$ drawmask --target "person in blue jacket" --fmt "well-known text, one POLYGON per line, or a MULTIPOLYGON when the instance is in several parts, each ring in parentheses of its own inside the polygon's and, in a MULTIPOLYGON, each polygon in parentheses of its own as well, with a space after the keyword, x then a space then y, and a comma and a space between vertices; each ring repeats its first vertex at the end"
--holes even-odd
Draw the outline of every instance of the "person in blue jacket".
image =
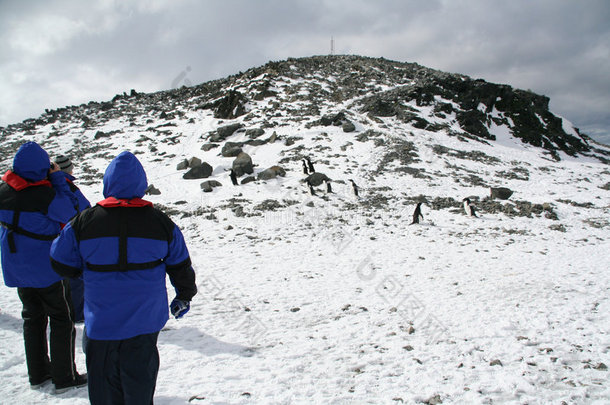
POLYGON ((26 360, 30 385, 36 389, 53 381, 57 392, 87 384, 86 375, 78 375, 74 361, 76 332, 74 326, 69 284, 50 267, 49 254, 52 241, 60 232, 61 224, 69 221, 76 213, 71 200, 72 195, 63 175, 56 164, 51 164, 47 152, 34 142, 26 142, 18 150, 14 158, 12 170, 8 170, 2 178, 4 183, 0 184, 0 240, 1 262, 4 281, 8 287, 17 287, 18 295, 23 305, 22 315, 26 360), (50 346, 47 342, 47 327, 50 322, 50 346))
POLYGON ((158 334, 168 320, 168 300, 166 286, 166 273, 177 294, 169 306, 172 316, 179 318, 189 311, 191 298, 196 294, 195 275, 182 233, 169 217, 143 198, 147 185, 146 173, 138 160, 131 152, 122 152, 109 165, 104 174, 103 183, 104 200, 79 214, 63 230, 51 247, 51 263, 56 272, 65 277, 83 277, 85 288, 85 326, 87 337, 85 350, 89 381, 89 398, 92 404, 151 404, 153 399, 159 365, 157 342, 158 334))
MULTIPOLYGON (((73 203, 77 212, 80 212, 90 207, 90 203, 80 190, 74 183, 75 179, 73 172, 74 166, 70 159, 64 155, 59 155, 54 160, 66 178, 70 189, 74 196, 73 203)), ((84 321, 84 284, 82 278, 70 278, 69 280, 73 307, 74 309, 74 319, 76 323, 80 323, 84 321)))

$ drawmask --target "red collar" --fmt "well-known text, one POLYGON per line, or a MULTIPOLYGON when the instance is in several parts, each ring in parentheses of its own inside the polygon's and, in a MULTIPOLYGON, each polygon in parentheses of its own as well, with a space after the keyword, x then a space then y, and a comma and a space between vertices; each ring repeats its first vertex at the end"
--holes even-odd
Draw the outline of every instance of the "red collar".
POLYGON ((20 191, 26 188, 36 186, 41 186, 52 187, 51 181, 45 179, 34 182, 29 181, 21 177, 12 171, 8 170, 1 179, 5 182, 10 186, 17 191, 20 191))
POLYGON ((153 204, 152 202, 144 200, 140 198, 126 199, 117 199, 114 197, 109 197, 96 204, 106 208, 121 207, 139 207, 152 206, 153 204))

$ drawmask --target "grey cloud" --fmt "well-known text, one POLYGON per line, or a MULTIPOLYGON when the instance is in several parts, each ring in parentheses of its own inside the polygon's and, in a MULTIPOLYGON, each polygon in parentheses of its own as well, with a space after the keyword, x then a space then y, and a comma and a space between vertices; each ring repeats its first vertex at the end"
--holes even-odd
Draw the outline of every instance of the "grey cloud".
POLYGON ((9 79, 0 84, 0 90, 17 100, 0 96, 0 125, 39 114, 43 108, 107 98, 130 88, 146 91, 167 89, 182 71, 193 84, 225 76, 273 60, 328 53, 331 35, 335 38, 337 53, 351 53, 414 62, 445 71, 456 72, 532 90, 550 97, 553 111, 567 118, 583 129, 588 128, 598 136, 610 133, 610 81, 607 74, 610 69, 610 3, 603 0, 580 2, 553 0, 494 2, 483 0, 462 1, 344 0, 248 1, 244 0, 192 1, 138 1, 83 3, 56 0, 49 2, 0 2, 0 36, 8 38, 20 21, 27 22, 31 16, 58 15, 86 22, 88 29, 64 41, 53 53, 46 55, 20 54, 4 41, 0 41, 0 72, 9 79), (70 99, 62 98, 61 85, 71 87, 70 99), (4 112, 9 101, 17 102, 20 108, 12 107, 10 115, 4 112), (69 77, 79 78, 77 87, 69 77), (25 74, 30 80, 18 82, 25 74))

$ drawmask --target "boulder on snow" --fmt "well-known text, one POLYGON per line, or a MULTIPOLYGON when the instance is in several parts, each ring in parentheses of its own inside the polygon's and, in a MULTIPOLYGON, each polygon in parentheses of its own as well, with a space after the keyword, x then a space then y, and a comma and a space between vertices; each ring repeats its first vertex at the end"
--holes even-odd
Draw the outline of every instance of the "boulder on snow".
POLYGON ((246 130, 246 131, 245 135, 249 138, 251 139, 255 139, 264 134, 266 132, 261 128, 253 128, 246 130))
POLYGON ((254 170, 252 160, 250 156, 244 152, 241 152, 235 159, 232 164, 232 168, 234 171, 236 176, 239 177, 245 174, 252 174, 254 170))
POLYGON ((242 151, 242 147, 241 149, 242 144, 237 142, 226 142, 223 147, 221 151, 221 155, 224 157, 237 157, 242 151))
POLYGON ((253 176, 249 176, 245 178, 241 181, 241 183, 242 185, 247 184, 251 182, 257 181, 255 180, 257 179, 253 176))
POLYGON ((206 152, 210 150, 218 147, 220 145, 213 143, 207 143, 209 144, 204 144, 201 148, 201 150, 206 151, 206 152))
POLYGON ((210 192, 214 189, 213 188, 222 186, 223 185, 219 182, 215 180, 210 180, 201 183, 200 186, 204 193, 205 192, 210 192))
POLYGON ((176 168, 178 170, 184 170, 188 168, 189 167, 189 163, 187 159, 183 159, 180 163, 179 162, 176 168))
POLYGON ((309 182, 313 187, 318 186, 322 184, 325 180, 328 181, 332 181, 329 177, 324 174, 319 172, 315 172, 304 179, 305 182, 309 182))
POLYGON ((497 199, 506 200, 510 198, 510 197, 513 193, 513 191, 508 188, 502 187, 490 187, 490 196, 492 199, 497 198, 497 199))
POLYGON ((234 132, 243 127, 242 123, 236 123, 224 126, 218 128, 215 134, 209 139, 214 142, 218 142, 223 141, 227 138, 231 136, 234 132))
POLYGON ((286 173, 286 172, 282 167, 278 166, 273 166, 269 168, 259 173, 258 172, 257 179, 260 180, 268 180, 278 177, 276 176, 285 177, 286 173))
POLYGON ((196 179, 207 178, 212 174, 213 170, 212 166, 204 162, 198 166, 192 168, 187 172, 183 175, 183 179, 196 179))
POLYGON ((161 193, 161 191, 154 186, 155 185, 150 184, 145 191, 145 194, 148 195, 160 195, 161 193))
POLYGON ((202 164, 202 160, 196 157, 193 157, 188 160, 188 166, 189 168, 193 168, 201 165, 202 164))
POLYGON ((342 129, 344 133, 354 132, 356 129, 355 125, 350 121, 348 121, 346 120, 342 125, 342 129))

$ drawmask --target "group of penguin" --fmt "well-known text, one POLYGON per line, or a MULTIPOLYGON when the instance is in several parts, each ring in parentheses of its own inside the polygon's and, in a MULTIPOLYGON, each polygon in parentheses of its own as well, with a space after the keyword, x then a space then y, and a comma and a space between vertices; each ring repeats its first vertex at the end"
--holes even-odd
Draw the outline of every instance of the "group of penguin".
MULTIPOLYGON (((303 174, 308 175, 315 173, 315 168, 309 157, 304 157, 302 160, 303 174)), ((351 178, 350 181, 353 193, 357 198, 359 195, 359 189, 355 182, 351 178)), ((331 183, 329 179, 323 179, 326 187, 326 194, 333 193, 331 183)), ((310 195, 316 195, 315 189, 312 184, 308 180, 306 182, 308 189, 310 195)))
MULTIPOLYGON (((315 169, 313 164, 309 157, 304 157, 302 160, 302 166, 304 175, 309 175, 315 173, 315 169)), ((463 198, 463 207, 467 216, 472 217, 477 217, 475 208, 472 204, 469 198, 463 198)), ((424 219, 421 209, 422 202, 418 202, 413 214, 413 219, 411 225, 419 223, 419 218, 424 219)), ((354 196, 359 197, 359 189, 355 182, 349 178, 354 196)), ((333 193, 331 183, 329 179, 323 179, 326 186, 326 194, 333 193)), ((232 168, 230 171, 230 177, 233 185, 238 185, 237 176, 232 168)), ((316 195, 315 189, 308 179, 306 183, 308 187, 309 193, 312 196, 316 195)))
MULTIPOLYGON (((308 175, 315 173, 315 168, 309 157, 303 157, 302 162, 303 174, 308 175)), ((467 216, 472 217, 477 217, 475 208, 472 204, 469 198, 463 198, 463 204, 464 210, 467 216)), ((419 219, 424 219, 421 209, 422 202, 419 202, 417 205, 413 214, 413 219, 411 225, 419 223, 419 219)), ((355 182, 349 178, 354 196, 359 197, 359 189, 355 182)), ((326 186, 326 193, 333 193, 330 180, 325 179, 324 182, 326 186)), ((306 181, 310 195, 316 195, 313 185, 308 181, 306 181)))
MULTIPOLYGON (((471 202, 469 198, 463 198, 463 207, 465 212, 467 216, 472 217, 478 217, 476 214, 476 210, 474 206, 471 202)), ((419 202, 416 207, 413 214, 413 219, 411 225, 419 223, 419 218, 424 219, 423 215, 421 212, 421 208, 422 202, 419 202)))

